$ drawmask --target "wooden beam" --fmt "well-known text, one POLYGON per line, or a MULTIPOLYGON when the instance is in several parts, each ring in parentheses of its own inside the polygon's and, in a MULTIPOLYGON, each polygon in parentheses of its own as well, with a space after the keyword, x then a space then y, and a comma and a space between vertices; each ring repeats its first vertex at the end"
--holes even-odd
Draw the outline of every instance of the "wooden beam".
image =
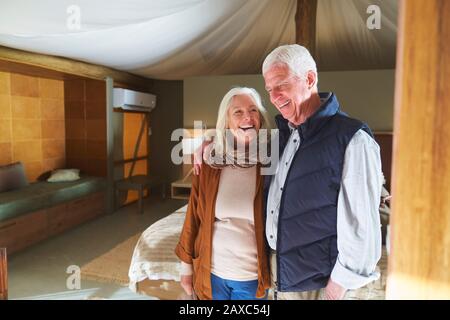
POLYGON ((113 105, 113 98, 114 80, 110 77, 106 77, 106 111, 107 145, 107 181, 106 204, 106 209, 108 214, 112 214, 116 208, 115 207, 115 196, 114 183, 115 179, 114 168, 114 149, 115 151, 114 136, 115 131, 114 128, 113 105))
POLYGON ((450 299, 450 121, 450 81, 450 1, 444 0, 425 1, 421 0, 403 0, 400 7, 395 102, 393 174, 392 181, 393 191, 391 229, 391 253, 389 260, 387 291, 387 299, 450 299))
POLYGON ((316 26, 317 0, 297 0, 297 9, 295 17, 296 25, 296 43, 301 45, 305 47, 310 51, 311 55, 315 58, 316 34, 316 26))
POLYGON ((84 77, 99 80, 104 80, 108 77, 112 78, 117 85, 130 86, 148 91, 153 84, 153 80, 135 75, 125 72, 98 65, 91 64, 70 59, 59 57, 35 53, 25 51, 2 46, 0 46, 0 68, 5 71, 22 73, 26 73, 32 75, 56 78, 66 78, 72 76, 84 77))
POLYGON ((8 298, 8 284, 7 265, 7 249, 5 248, 0 248, 0 300, 7 300, 8 298))

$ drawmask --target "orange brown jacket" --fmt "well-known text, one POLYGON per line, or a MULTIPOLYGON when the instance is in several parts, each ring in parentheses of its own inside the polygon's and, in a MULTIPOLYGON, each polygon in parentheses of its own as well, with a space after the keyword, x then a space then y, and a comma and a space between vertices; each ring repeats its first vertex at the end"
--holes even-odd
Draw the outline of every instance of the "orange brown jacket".
MULTIPOLYGON (((212 299, 211 278, 211 261, 212 239, 215 217, 215 207, 221 171, 204 164, 201 169, 200 176, 193 175, 191 192, 185 220, 179 242, 176 247, 175 252, 178 257, 184 262, 193 265, 193 286, 195 293, 199 299, 212 299)), ((256 297, 263 298, 270 285, 270 276, 267 247, 265 237, 265 233, 263 209, 263 178, 260 174, 260 168, 258 165, 256 179, 256 193, 254 201, 254 221, 258 258, 258 284, 256 297)))

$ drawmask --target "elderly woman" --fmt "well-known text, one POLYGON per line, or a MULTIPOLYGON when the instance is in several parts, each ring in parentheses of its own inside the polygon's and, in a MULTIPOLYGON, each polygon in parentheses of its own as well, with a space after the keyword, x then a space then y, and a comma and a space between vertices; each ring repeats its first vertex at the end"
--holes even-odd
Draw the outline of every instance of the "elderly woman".
POLYGON ((249 145, 255 143, 260 129, 269 127, 266 112, 262 105, 260 96, 254 89, 240 87, 231 89, 224 97, 219 108, 215 139, 210 146, 210 155, 198 176, 193 177, 191 193, 186 217, 178 245, 175 251, 182 263, 181 284, 188 295, 194 295, 201 299, 227 300, 250 299, 265 299, 270 284, 268 259, 264 236, 263 201, 263 178, 260 174, 261 165, 255 153, 251 153, 249 145), (245 146, 243 150, 236 146, 245 146))

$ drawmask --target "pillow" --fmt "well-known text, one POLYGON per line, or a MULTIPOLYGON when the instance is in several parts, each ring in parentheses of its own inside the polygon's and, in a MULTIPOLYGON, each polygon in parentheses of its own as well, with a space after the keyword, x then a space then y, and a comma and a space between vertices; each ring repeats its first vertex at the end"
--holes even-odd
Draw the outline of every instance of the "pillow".
POLYGON ((79 172, 81 171, 78 169, 60 169, 52 171, 51 177, 46 180, 49 182, 61 182, 74 181, 80 179, 79 172))
POLYGON ((0 192, 8 191, 21 188, 28 185, 28 182, 25 173, 24 167, 21 162, 17 162, 9 165, 0 167, 0 192))

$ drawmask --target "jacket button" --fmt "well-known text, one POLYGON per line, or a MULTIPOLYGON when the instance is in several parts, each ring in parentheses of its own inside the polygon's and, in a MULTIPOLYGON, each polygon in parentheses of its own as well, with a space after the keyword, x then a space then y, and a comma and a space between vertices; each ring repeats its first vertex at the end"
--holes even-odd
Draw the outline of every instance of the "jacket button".
POLYGON ((271 214, 275 213, 273 212, 275 211, 271 210, 271 214))
POLYGON ((270 238, 273 239, 273 235, 270 235, 270 238))
POLYGON ((294 143, 298 142, 297 141, 297 139, 294 139, 294 143))

